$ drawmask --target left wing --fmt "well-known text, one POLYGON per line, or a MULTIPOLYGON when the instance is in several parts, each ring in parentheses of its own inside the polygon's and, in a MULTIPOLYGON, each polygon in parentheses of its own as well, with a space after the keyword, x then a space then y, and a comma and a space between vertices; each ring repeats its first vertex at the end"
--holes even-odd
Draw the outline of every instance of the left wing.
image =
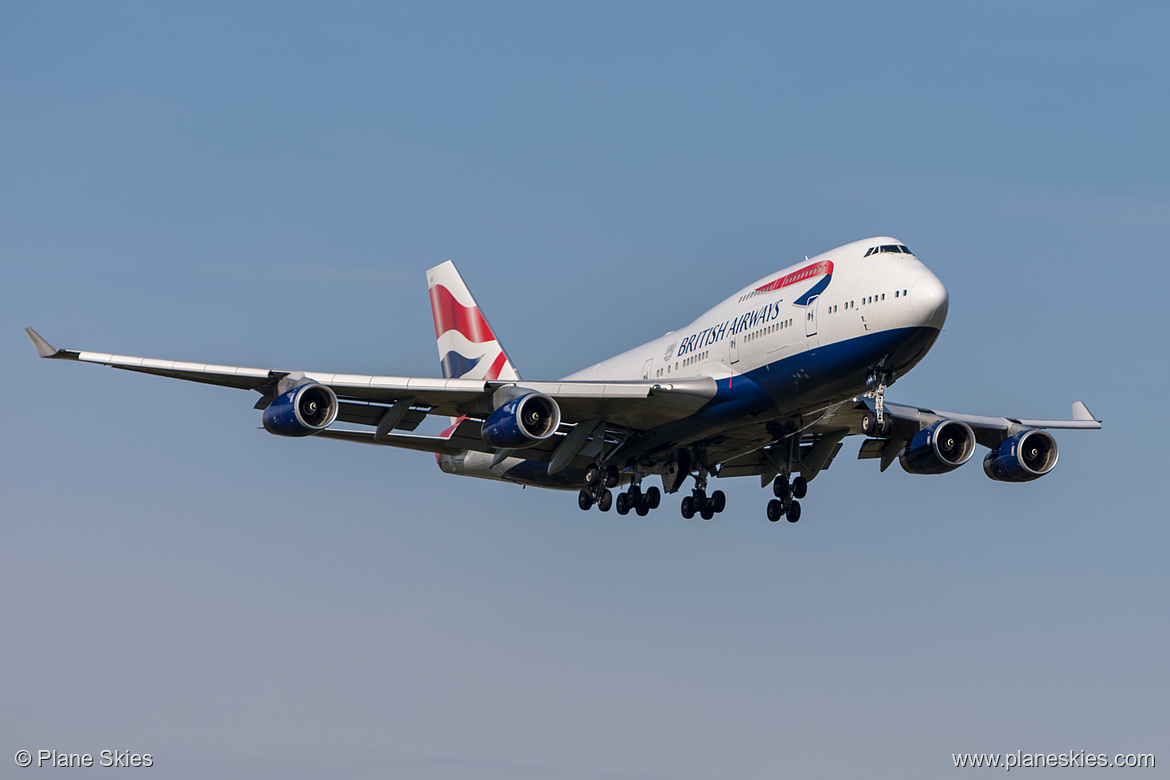
MULTIPOLYGON (((293 382, 314 382, 329 387, 340 401, 338 421, 377 426, 383 437, 396 428, 411 430, 428 414, 456 417, 487 418, 496 408, 500 388, 518 388, 548 395, 558 403, 563 424, 600 420, 634 430, 644 430, 688 416, 709 402, 716 392, 716 383, 707 377, 669 381, 596 381, 542 382, 424 378, 303 372, 185 362, 55 348, 31 327, 24 330, 42 358, 78 361, 207 384, 257 391, 262 395, 256 408, 265 408, 278 390, 293 382)), ((412 447, 412 440, 403 440, 398 446, 412 447)))

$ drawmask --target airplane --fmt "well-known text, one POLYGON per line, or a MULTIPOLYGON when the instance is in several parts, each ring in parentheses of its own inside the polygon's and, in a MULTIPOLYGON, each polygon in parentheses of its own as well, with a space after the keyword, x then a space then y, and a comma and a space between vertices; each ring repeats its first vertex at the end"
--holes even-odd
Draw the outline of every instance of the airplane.
POLYGON ((766 276, 741 289, 683 327, 556 381, 523 380, 451 260, 426 273, 443 378, 354 375, 226 366, 57 349, 30 327, 25 331, 41 357, 82 362, 257 392, 265 430, 282 437, 314 436, 432 453, 444 473, 578 492, 578 508, 646 515, 693 478, 693 488, 681 498, 681 515, 709 520, 727 508, 723 490, 707 491, 710 478, 755 477, 773 493, 765 508, 768 520, 798 522, 809 482, 830 466, 848 436, 863 436, 858 458, 879 460, 883 473, 895 460, 911 474, 943 474, 968 463, 979 444, 988 450, 983 459, 985 475, 999 482, 1029 482, 1051 473, 1058 460, 1058 445, 1047 429, 1101 429, 1083 402, 1073 402, 1070 420, 1045 420, 952 413, 885 401, 885 390, 920 362, 938 338, 948 312, 949 294, 940 280, 898 239, 882 236, 846 244, 766 276), (414 432, 429 416, 447 417, 450 425, 437 436, 414 432), (663 487, 641 485, 655 475, 663 487))

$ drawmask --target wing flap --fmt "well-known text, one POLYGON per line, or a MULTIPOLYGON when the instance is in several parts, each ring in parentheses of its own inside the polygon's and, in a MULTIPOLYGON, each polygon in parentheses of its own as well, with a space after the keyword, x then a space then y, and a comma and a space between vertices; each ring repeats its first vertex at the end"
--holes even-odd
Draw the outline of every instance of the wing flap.
MULTIPOLYGON (((345 423, 366 425, 375 427, 379 426, 387 412, 394 407, 383 405, 345 401, 340 401, 337 421, 345 423)), ((416 429, 428 415, 427 411, 415 409, 409 409, 400 420, 393 424, 393 429, 412 431, 416 429)))

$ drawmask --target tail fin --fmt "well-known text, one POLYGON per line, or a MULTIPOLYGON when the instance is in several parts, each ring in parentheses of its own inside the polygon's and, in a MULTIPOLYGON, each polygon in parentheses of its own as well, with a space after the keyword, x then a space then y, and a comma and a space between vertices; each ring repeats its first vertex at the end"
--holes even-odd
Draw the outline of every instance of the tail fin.
POLYGON ((519 375, 481 313, 479 308, 452 261, 448 261, 426 271, 440 360, 444 377, 493 380, 519 380, 519 375))

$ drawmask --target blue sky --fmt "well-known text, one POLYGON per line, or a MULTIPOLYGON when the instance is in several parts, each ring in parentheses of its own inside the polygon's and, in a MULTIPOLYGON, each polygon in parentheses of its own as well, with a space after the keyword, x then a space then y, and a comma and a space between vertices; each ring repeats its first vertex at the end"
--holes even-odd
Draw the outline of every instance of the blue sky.
POLYGON ((961 4, 288 4, 5 4, 0 28, 0 343, 9 413, 0 448, 0 749, 0 776, 21 775, 9 758, 18 749, 149 751, 166 776, 653 779, 778 776, 935 778, 951 770, 953 752, 1151 752, 1169 761, 1164 475, 1168 426, 1157 400, 1167 383, 1165 236, 1170 225, 1164 43, 1170 15, 1156 4, 1049 3, 961 4), (424 455, 264 435, 249 394, 37 359, 20 329, 31 324, 59 346, 222 363, 361 373, 436 375, 438 369, 423 270, 453 258, 525 377, 556 378, 678 326, 748 281, 839 244, 879 233, 904 239, 950 288, 951 316, 932 354, 889 392, 893 400, 976 413, 1063 417, 1078 398, 1106 421, 1103 432, 1061 434, 1057 471, 1030 485, 993 484, 975 463, 944 477, 915 477, 856 460, 852 443, 811 487, 799 526, 765 522, 766 495, 753 480, 728 480, 728 511, 715 522, 683 521, 672 498, 647 519, 577 511, 573 495, 451 478, 424 455))

